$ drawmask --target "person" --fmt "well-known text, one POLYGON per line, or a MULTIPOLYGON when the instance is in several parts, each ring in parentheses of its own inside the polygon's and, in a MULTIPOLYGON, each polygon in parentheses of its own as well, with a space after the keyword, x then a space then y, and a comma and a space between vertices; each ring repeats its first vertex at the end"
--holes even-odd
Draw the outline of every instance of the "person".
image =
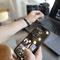
MULTIPOLYGON (((13 22, 7 25, 4 25, 4 26, 0 26, 0 43, 1 43, 6 40, 10 37, 16 33, 20 30, 28 26, 28 23, 31 25, 32 23, 35 22, 37 19, 41 17, 44 17, 44 15, 41 11, 35 10, 30 12, 30 14, 24 17, 25 17, 17 21, 13 22)), ((28 50, 28 49, 26 49, 23 51, 28 54, 25 55, 25 60, 39 60, 39 59, 42 59, 40 58, 41 57, 41 49, 39 48, 34 56, 31 51, 28 50), (31 57, 32 56, 32 57, 31 57), (26 57, 27 57, 27 58, 26 57)), ((0 51, 3 51, 0 53, 0 58, 1 58, 1 54, 2 56, 5 56, 4 51, 5 51, 5 53, 7 54, 6 56, 8 57, 10 55, 11 56, 13 54, 11 53, 11 49, 9 47, 7 47, 4 44, 3 47, 4 49, 2 49, 2 47, 1 48, 2 44, 0 45, 0 51), (11 54, 8 55, 9 52, 10 52, 11 54), (5 48, 6 48, 6 51, 5 51, 5 48), (5 48, 4 48, 5 47, 5 48), (7 51, 8 50, 8 51, 7 51), (9 50, 10 50, 10 51, 9 50), (9 52, 8 52, 9 51, 9 52), (7 55, 8 55, 8 56, 7 55)), ((0 60, 5 60, 5 59, 2 58, 2 59, 0 59, 0 60)), ((15 60, 15 59, 11 59, 11 60, 15 60)), ((7 59, 6 60, 7 60, 7 59)), ((9 60, 9 59, 8 59, 9 60)))

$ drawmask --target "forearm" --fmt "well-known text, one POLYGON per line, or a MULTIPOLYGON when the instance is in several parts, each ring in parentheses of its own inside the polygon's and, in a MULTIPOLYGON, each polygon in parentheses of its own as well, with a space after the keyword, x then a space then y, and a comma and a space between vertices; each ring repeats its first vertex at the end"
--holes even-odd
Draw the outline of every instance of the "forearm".
POLYGON ((44 16, 44 14, 42 14, 42 12, 38 11, 35 10, 33 11, 30 14, 28 14, 28 16, 25 16, 26 21, 20 19, 20 21, 14 22, 10 24, 5 26, 0 26, 0 41, 5 40, 11 36, 14 35, 14 34, 23 28, 27 26, 27 22, 28 22, 29 24, 31 24, 34 22, 39 18, 44 16), (26 22, 26 21, 28 21, 26 22))
POLYGON ((25 21, 23 20, 19 20, 21 21, 17 21, 5 26, 1 26, 0 29, 0 41, 3 41, 7 39, 11 36, 13 35, 20 30, 25 27, 27 27, 27 25, 25 21))

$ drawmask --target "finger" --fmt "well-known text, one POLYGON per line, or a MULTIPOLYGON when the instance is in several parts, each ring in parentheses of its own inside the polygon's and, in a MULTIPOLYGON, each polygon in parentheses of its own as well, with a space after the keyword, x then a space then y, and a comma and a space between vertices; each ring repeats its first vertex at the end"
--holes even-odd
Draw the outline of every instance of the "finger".
POLYGON ((14 60, 18 60, 17 56, 14 54, 12 55, 13 59, 14 60))
POLYGON ((40 17, 44 17, 44 14, 42 12, 38 12, 37 14, 36 12, 36 16, 40 17))
POLYGON ((34 10, 31 12, 33 15, 37 15, 40 14, 40 11, 38 10, 34 10))
POLYGON ((36 60, 42 60, 42 54, 41 47, 38 47, 40 48, 36 51, 35 56, 36 60))
POLYGON ((18 59, 12 48, 10 48, 11 52, 11 59, 9 60, 18 60, 18 59))
POLYGON ((37 15, 42 13, 42 12, 38 10, 35 10, 31 12, 36 14, 37 14, 37 15))
POLYGON ((34 55, 30 50, 26 48, 24 51, 24 56, 25 60, 35 60, 35 56, 34 55))
POLYGON ((41 12, 38 10, 34 10, 31 12, 41 12))
POLYGON ((40 18, 44 18, 44 14, 40 11, 34 11, 35 16, 37 19, 40 18))

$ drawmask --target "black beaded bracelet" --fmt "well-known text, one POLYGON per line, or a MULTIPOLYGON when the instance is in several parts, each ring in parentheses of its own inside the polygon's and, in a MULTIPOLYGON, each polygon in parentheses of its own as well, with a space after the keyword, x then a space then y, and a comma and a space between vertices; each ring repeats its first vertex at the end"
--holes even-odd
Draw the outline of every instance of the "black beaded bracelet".
POLYGON ((26 19, 24 17, 24 20, 27 24, 29 27, 30 25, 26 19))

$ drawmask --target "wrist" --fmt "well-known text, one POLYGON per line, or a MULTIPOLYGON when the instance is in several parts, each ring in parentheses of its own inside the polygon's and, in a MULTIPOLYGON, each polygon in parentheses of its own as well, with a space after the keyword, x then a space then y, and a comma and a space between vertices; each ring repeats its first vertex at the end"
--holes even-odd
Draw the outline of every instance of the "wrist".
POLYGON ((33 23, 30 18, 25 18, 29 24, 30 25, 33 23))
POLYGON ((24 18, 24 21, 28 24, 26 25, 30 26, 30 24, 27 20, 27 19, 24 18))

